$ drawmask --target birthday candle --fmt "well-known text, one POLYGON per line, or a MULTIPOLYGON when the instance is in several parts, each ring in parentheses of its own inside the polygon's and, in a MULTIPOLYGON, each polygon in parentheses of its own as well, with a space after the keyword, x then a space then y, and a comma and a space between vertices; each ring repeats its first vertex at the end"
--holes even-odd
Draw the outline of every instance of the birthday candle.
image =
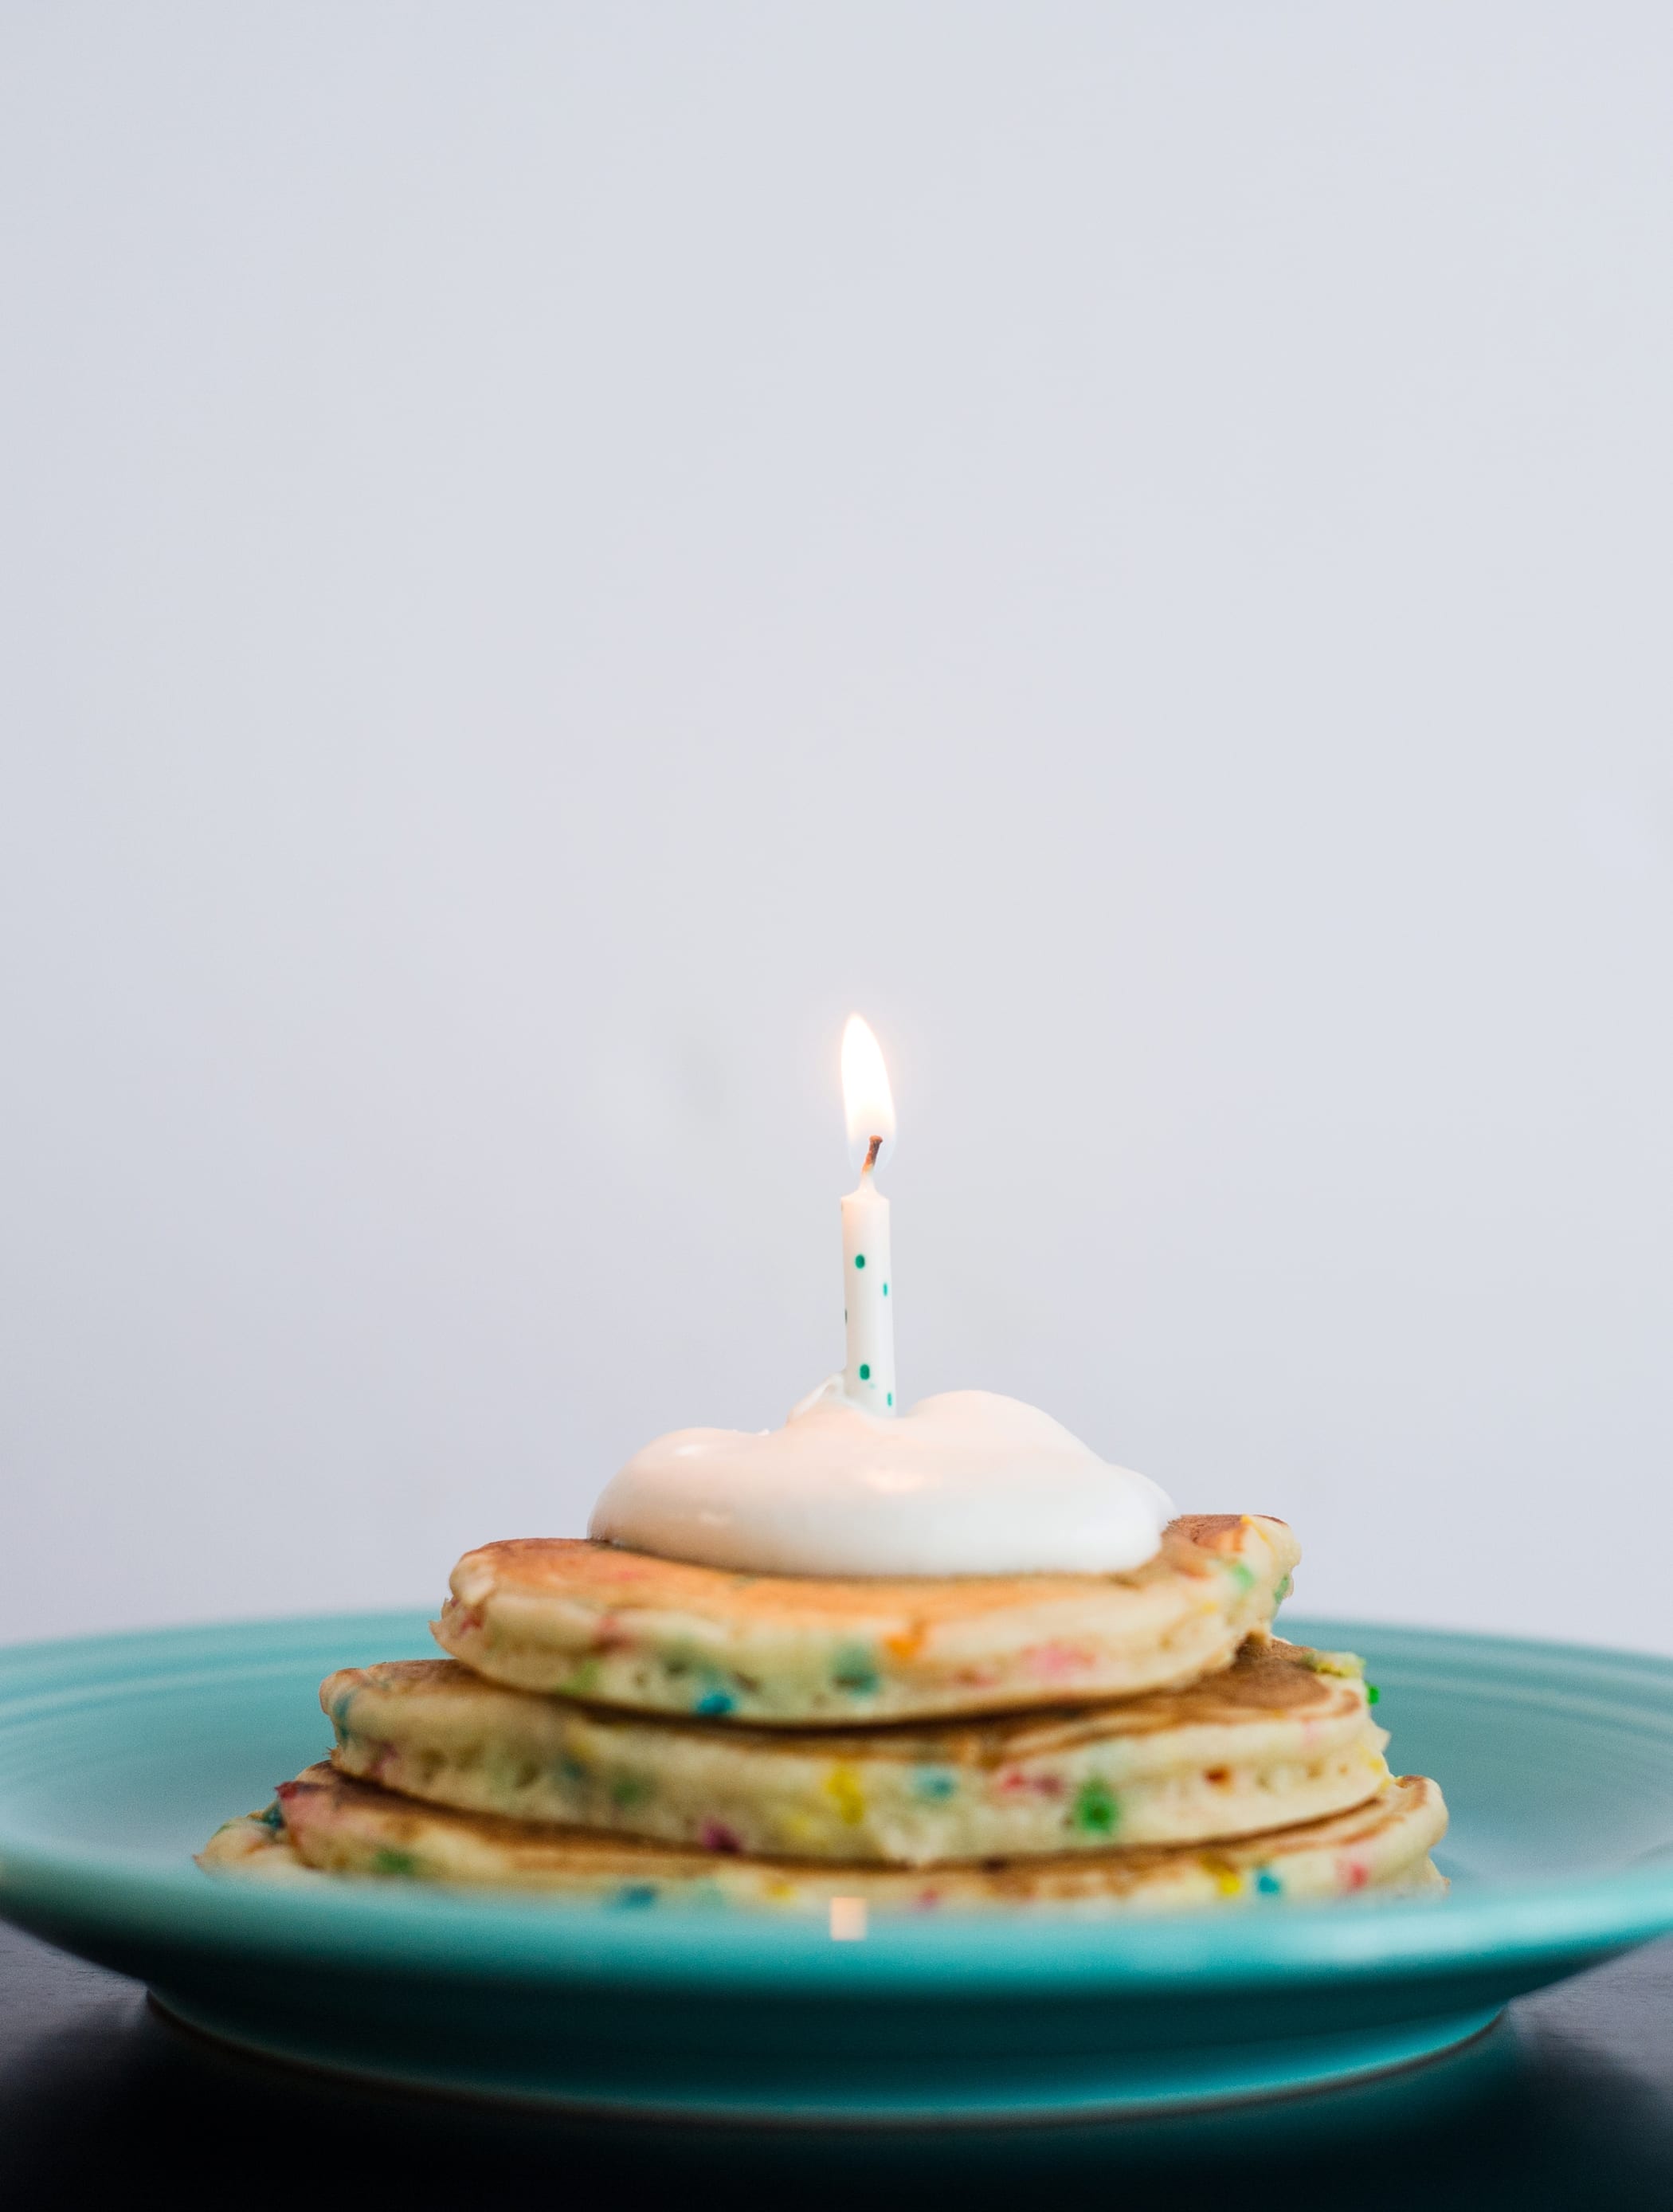
POLYGON ((846 1343, 844 1389, 850 1401, 882 1415, 894 1412, 895 1393, 889 1205, 876 1187, 875 1173, 886 1151, 892 1149, 896 1121, 887 1073, 875 1036, 859 1016, 850 1016, 842 1042, 842 1076, 849 1145, 863 1159, 858 1186, 841 1201, 846 1343))

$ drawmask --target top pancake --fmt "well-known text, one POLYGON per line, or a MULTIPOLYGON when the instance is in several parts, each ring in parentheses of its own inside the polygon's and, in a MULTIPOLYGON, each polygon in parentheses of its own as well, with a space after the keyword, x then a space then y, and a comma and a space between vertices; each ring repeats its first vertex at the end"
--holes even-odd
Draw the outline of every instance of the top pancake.
POLYGON ((1038 1574, 1001 1577, 855 1578, 754 1576, 687 1564, 582 1540, 512 1540, 466 1553, 452 1577, 452 1595, 433 1632, 445 1650, 490 1680, 628 1709, 790 1726, 875 1722, 1055 1706, 1185 1686, 1227 1665, 1247 1634, 1269 1624, 1300 1555, 1287 1524, 1267 1516, 1220 1515, 1176 1517, 1151 1561, 1123 1575, 1038 1574))

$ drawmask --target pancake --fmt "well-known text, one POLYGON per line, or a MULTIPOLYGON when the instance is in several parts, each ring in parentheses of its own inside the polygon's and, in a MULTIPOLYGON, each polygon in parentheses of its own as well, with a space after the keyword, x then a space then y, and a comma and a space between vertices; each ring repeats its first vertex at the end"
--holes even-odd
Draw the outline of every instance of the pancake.
POLYGON ((282 1809, 277 1799, 264 1811, 235 1817, 221 1825, 195 1861, 205 1870, 264 1880, 314 1884, 327 1879, 302 1860, 284 1824, 282 1809))
POLYGON ((336 1733, 336 1767, 407 1795, 458 1809, 761 1856, 918 1865, 1203 1842, 1321 1818, 1367 1802, 1386 1782, 1385 1735, 1370 1718, 1360 1661, 1260 1638, 1250 1639, 1230 1668, 1185 1688, 1093 1707, 859 1730, 788 1730, 616 1712, 485 1683, 454 1661, 394 1662, 332 1674, 319 1695, 336 1733))
POLYGON ((1286 1524, 1266 1516, 1182 1516, 1169 1524, 1155 1559, 1118 1576, 1046 1574, 994 1577, 834 1579, 746 1575, 663 1559, 585 1540, 533 1539, 494 1543, 466 1554, 453 1571, 451 1597, 433 1632, 443 1647, 479 1674, 512 1687, 555 1693, 615 1707, 791 1726, 888 1721, 1059 1705, 1185 1686, 1228 1664, 1248 1633, 1267 1626, 1285 1592, 1300 1550, 1286 1524))
POLYGON ((1332 1899, 1365 1893, 1403 1896, 1446 1887, 1427 1856, 1446 1831, 1446 1814, 1437 1784, 1420 1776, 1391 1780, 1367 1804, 1348 1814, 1211 1848, 1164 1847, 930 1870, 765 1859, 687 1850, 428 1807, 341 1774, 323 1762, 281 1788, 279 1807, 294 1857, 265 1844, 252 1850, 240 1832, 272 1814, 226 1824, 199 1858, 207 1871, 261 1878, 294 1874, 297 1863, 329 1874, 522 1893, 637 1911, 659 1906, 764 1910, 818 1915, 863 1907, 878 1913, 1022 1911, 1097 1917, 1332 1899))

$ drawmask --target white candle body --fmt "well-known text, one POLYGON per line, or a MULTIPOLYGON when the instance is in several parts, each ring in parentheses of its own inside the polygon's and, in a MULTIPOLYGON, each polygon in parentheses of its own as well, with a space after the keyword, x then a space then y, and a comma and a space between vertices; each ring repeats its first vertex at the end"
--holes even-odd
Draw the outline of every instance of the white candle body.
POLYGON ((850 1401, 881 1415, 894 1412, 895 1383, 891 1268, 889 1203, 876 1189, 869 1169, 856 1190, 841 1200, 846 1335, 844 1390, 850 1401))

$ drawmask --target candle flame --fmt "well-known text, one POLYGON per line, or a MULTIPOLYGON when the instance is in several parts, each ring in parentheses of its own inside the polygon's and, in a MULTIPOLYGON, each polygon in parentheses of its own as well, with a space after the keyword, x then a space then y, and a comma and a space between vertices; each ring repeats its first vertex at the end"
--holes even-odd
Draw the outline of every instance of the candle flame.
POLYGON ((858 1015, 851 1015, 844 1030, 841 1051, 841 1071, 849 1146, 858 1156, 872 1151, 872 1139, 881 1139, 877 1159, 886 1158, 893 1148, 895 1129, 895 1114, 887 1072, 879 1045, 870 1026, 858 1015))

